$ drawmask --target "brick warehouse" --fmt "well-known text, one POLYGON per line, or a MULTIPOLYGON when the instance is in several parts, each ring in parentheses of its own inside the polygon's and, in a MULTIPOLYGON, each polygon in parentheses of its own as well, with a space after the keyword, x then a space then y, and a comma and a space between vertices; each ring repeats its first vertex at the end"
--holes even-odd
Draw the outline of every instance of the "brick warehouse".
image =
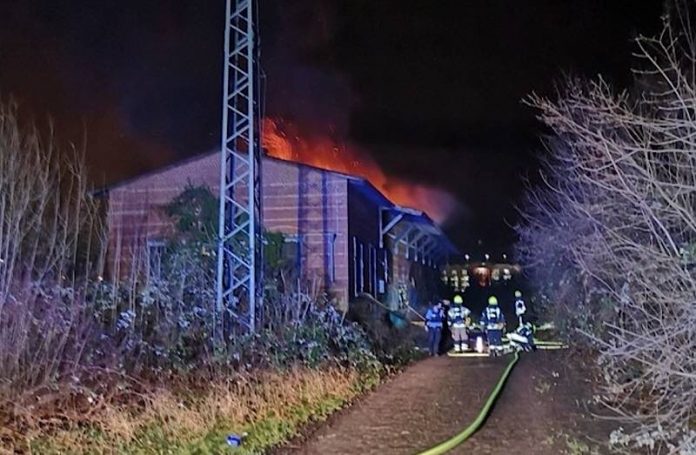
MULTIPOLYGON (((344 304, 364 292, 380 297, 391 284, 403 294, 414 284, 422 292, 423 276, 431 277, 455 250, 436 224, 424 213, 396 206, 364 179, 297 163, 264 157, 262 161, 262 199, 264 228, 268 231, 283 233, 287 242, 293 242, 298 267, 304 280, 316 282, 344 304)), ((135 260, 147 267, 156 267, 156 257, 172 227, 159 208, 170 202, 189 185, 209 187, 214 193, 218 192, 220 161, 218 152, 211 152, 129 180, 103 190, 100 194, 108 199, 107 221, 109 229, 109 274, 114 280, 135 272, 139 267, 131 267, 135 260)))

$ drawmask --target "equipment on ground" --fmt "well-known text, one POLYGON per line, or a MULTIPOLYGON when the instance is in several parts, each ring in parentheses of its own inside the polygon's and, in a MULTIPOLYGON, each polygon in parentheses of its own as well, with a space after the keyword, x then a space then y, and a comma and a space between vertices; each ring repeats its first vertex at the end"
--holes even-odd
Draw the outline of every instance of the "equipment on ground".
POLYGON ((508 350, 517 351, 531 352, 536 350, 536 347, 533 336, 533 327, 528 323, 519 326, 515 331, 505 335, 508 341, 508 350))
POLYGON ((470 352, 453 352, 451 351, 447 353, 448 356, 453 357, 475 358, 488 358, 489 356, 487 353, 481 352, 482 353, 469 351, 470 352))
POLYGON ((562 342, 554 341, 536 341, 537 349, 542 350, 549 350, 568 349, 568 345, 562 342))
POLYGON ((536 332, 542 331, 546 331, 555 330, 555 324, 552 322, 548 322, 534 327, 536 332))
POLYGON ((471 425, 453 437, 444 441, 433 447, 418 454, 421 455, 441 455, 449 452, 472 436, 483 424, 488 416, 497 398, 501 392, 512 370, 520 358, 519 353, 515 353, 491 393, 488 397, 483 407, 471 425))
POLYGON ((231 434, 227 436, 226 441, 229 446, 236 448, 241 446, 248 435, 248 433, 244 433, 240 435, 236 434, 231 434))
POLYGON ((400 313, 395 311, 389 311, 388 314, 389 320, 393 327, 399 330, 402 330, 408 327, 410 322, 405 314, 400 313))
POLYGON ((485 352, 484 351, 484 343, 483 336, 478 336, 477 338, 476 336, 475 348, 476 352, 481 353, 485 352))
POLYGON ((467 328, 468 340, 467 344, 468 350, 463 349, 460 351, 455 350, 449 353, 450 356, 459 357, 495 356, 513 352, 532 352, 538 350, 550 350, 567 349, 569 345, 560 341, 555 341, 537 340, 534 336, 536 332, 553 330, 553 324, 548 323, 542 324, 538 327, 529 322, 521 324, 513 332, 502 334, 502 328, 500 332, 501 336, 501 343, 491 348, 489 341, 490 336, 485 319, 485 309, 484 311, 484 317, 480 323, 467 324, 467 328))
POLYGON ((371 303, 385 310, 388 315, 389 320, 393 327, 399 330, 405 330, 410 324, 424 326, 425 324, 425 317, 408 305, 404 308, 397 310, 390 308, 388 305, 381 302, 369 293, 364 292, 358 296, 362 299, 366 299, 371 303), (417 320, 413 320, 409 317, 410 313, 416 316, 417 320))

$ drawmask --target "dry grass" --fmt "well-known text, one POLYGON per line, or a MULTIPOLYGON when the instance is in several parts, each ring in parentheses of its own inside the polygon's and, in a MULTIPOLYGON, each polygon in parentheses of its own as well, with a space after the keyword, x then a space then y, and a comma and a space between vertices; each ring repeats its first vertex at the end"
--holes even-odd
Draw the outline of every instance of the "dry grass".
POLYGON ((225 450, 226 434, 248 432, 248 438, 241 453, 258 453, 293 436, 303 425, 313 420, 321 420, 368 388, 376 384, 378 378, 362 375, 355 370, 331 367, 324 369, 297 368, 283 372, 258 372, 199 384, 192 390, 189 383, 170 389, 158 388, 146 393, 130 394, 133 401, 126 403, 103 403, 98 410, 78 421, 54 418, 70 412, 64 408, 54 416, 45 416, 22 434, 14 433, 10 449, 32 453, 218 453, 225 450))

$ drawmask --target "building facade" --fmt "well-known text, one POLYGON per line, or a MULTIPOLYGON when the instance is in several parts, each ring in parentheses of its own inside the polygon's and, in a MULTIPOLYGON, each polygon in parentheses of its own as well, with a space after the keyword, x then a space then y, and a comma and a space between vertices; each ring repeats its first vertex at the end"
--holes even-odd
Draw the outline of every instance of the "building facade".
MULTIPOLYGON (((454 250, 440 230, 425 214, 396 206, 364 179, 301 164, 265 157, 262 161, 262 192, 263 223, 265 231, 281 233, 285 241, 292 244, 301 279, 325 290, 339 301, 346 303, 363 293, 378 297, 385 294, 390 285, 403 288, 413 284, 414 276, 422 276, 419 269, 436 270, 454 250)), ((219 153, 209 153, 115 185, 101 192, 108 200, 107 222, 109 229, 109 273, 112 279, 122 279, 157 267, 157 256, 174 227, 161 210, 188 186, 206 186, 216 195, 219 184, 219 153)))

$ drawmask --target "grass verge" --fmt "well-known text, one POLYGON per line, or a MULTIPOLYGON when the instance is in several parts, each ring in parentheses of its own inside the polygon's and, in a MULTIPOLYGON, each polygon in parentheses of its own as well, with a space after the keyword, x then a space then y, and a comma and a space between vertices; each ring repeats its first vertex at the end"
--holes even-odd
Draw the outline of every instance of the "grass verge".
POLYGON ((39 426, 28 431, 21 447, 14 448, 28 453, 63 454, 125 453, 130 454, 205 454, 230 453, 230 448, 226 442, 227 434, 249 433, 241 448, 234 451, 238 454, 259 454, 297 435, 305 425, 313 421, 322 421, 358 396, 379 384, 382 372, 376 369, 366 371, 332 366, 317 369, 297 368, 279 372, 267 371, 238 375, 230 379, 220 379, 193 390, 184 387, 169 389, 160 388, 139 397, 139 404, 129 403, 103 405, 83 421, 39 426))

